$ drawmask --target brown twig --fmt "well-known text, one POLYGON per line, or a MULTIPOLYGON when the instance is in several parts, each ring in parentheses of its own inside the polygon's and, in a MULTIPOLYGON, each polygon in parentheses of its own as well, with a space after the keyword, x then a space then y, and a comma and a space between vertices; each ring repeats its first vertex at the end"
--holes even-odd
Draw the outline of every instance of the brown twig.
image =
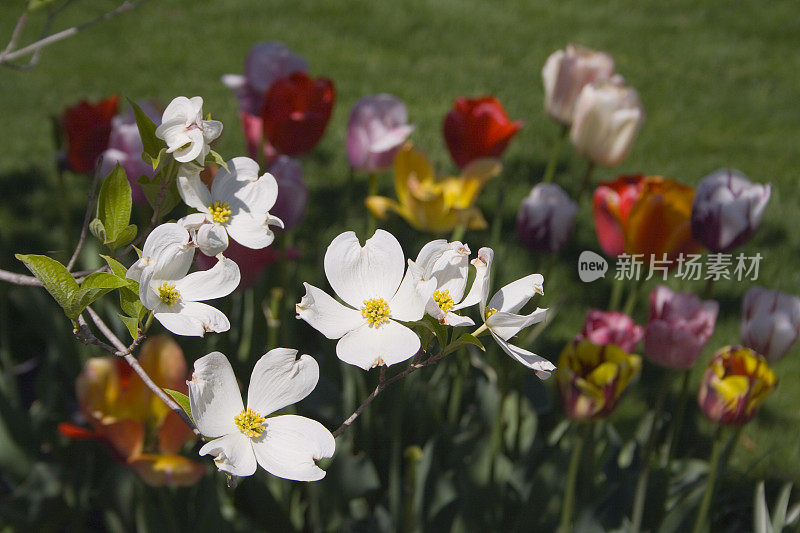
POLYGON ((379 383, 374 390, 342 424, 332 433, 335 438, 341 435, 359 416, 370 403, 384 390, 390 385, 397 381, 403 379, 412 373, 422 368, 436 364, 445 357, 441 352, 420 362, 418 361, 419 352, 406 369, 388 379, 385 378, 386 366, 382 365, 380 371, 379 383))
POLYGON ((103 161, 102 155, 98 161, 96 166, 96 170, 90 187, 86 210, 80 236, 75 249, 69 261, 66 266, 67 270, 71 271, 75 264, 85 242, 93 208, 97 195, 97 186, 100 176, 100 171, 103 161))
MULTIPOLYGON (((25 24, 26 20, 18 21, 15 29, 10 42, 0 55, 0 65, 5 65, 14 68, 31 68, 35 63, 34 58, 27 65, 19 66, 11 62, 33 53, 37 61, 40 49, 65 39, 95 25, 113 18, 140 5, 148 0, 126 0, 116 8, 93 19, 83 23, 50 35, 44 36, 38 40, 22 48, 14 50, 16 43, 25 24)), ((46 24, 49 33, 49 25, 55 17, 52 13, 48 17, 46 24)), ((27 19, 27 12, 20 17, 27 19)))

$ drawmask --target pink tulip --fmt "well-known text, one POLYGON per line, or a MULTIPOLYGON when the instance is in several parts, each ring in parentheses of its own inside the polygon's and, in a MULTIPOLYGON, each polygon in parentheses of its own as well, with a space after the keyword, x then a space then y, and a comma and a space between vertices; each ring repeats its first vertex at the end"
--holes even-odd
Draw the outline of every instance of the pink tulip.
POLYGON ((756 286, 748 290, 743 301, 742 312, 741 335, 743 344, 761 354, 770 362, 775 362, 783 357, 797 340, 800 329, 800 298, 794 297, 778 291, 772 291, 756 286))
POLYGON ((702 301, 695 295, 688 293, 676 293, 664 286, 658 286, 650 293, 650 317, 645 332, 645 354, 652 361, 665 367, 678 370, 685 370, 691 368, 699 357, 704 347, 713 333, 719 307, 716 301, 702 301))
POLYGON ((347 140, 347 151, 350 164, 354 169, 370 172, 381 172, 391 167, 395 155, 415 127, 408 124, 407 110, 403 102, 394 96, 387 94, 378 94, 360 99, 352 109, 348 123, 347 140))
POLYGON ((282 220, 286 230, 296 226, 303 220, 308 200, 308 190, 303 178, 303 171, 301 162, 288 156, 278 155, 268 170, 276 179, 278 186, 278 196, 275 204, 270 212, 282 220))
POLYGON ((625 352, 632 353, 643 335, 643 328, 635 324, 632 318, 625 314, 620 312, 611 311, 591 310, 587 315, 584 323, 582 332, 576 336, 576 341, 587 339, 594 344, 602 346, 612 344, 620 347, 625 352))

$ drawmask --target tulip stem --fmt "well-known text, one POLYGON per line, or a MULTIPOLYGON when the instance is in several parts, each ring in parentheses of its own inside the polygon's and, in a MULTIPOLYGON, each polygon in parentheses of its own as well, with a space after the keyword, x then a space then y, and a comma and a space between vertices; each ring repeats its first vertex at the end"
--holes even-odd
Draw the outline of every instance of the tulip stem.
POLYGON ((702 300, 706 300, 710 299, 713 293, 714 277, 709 277, 706 281, 704 288, 702 300))
POLYGON ((691 369, 687 369, 682 374, 681 383, 677 408, 670 432, 670 436, 667 450, 665 455, 666 461, 667 476, 670 476, 670 464, 674 456, 681 430, 688 398, 688 387, 691 373, 691 369))
POLYGON ((596 167, 595 163, 590 161, 584 174, 580 189, 579 190, 576 201, 580 204, 582 198, 589 187, 593 173, 596 167))
POLYGON ((543 176, 542 182, 547 183, 552 182, 555 175, 556 168, 563 145, 569 131, 569 126, 565 125, 561 125, 561 130, 558 136, 543 176))
POLYGON ((572 518, 577 475, 582 455, 583 446, 593 428, 593 423, 581 423, 578 431, 575 436, 572 453, 568 469, 564 498, 562 504, 561 516, 558 533, 570 533, 572 530, 572 518))
POLYGON ((714 442, 710 462, 710 469, 707 477, 705 490, 701 504, 693 529, 693 533, 703 533, 708 530, 708 514, 713 498, 714 489, 719 470, 719 465, 722 452, 726 446, 722 438, 723 426, 719 425, 715 433, 714 442))
POLYGON ((641 279, 637 279, 634 286, 631 290, 629 294, 622 312, 627 315, 631 315, 635 307, 636 302, 643 280, 641 279))
POLYGON ((659 422, 663 414, 663 410, 664 402, 672 380, 673 375, 672 371, 665 371, 663 375, 661 384, 657 394, 648 436, 642 456, 642 467, 639 473, 636 486, 633 506, 630 530, 633 533, 638 533, 641 527, 649 477, 651 457, 655 443, 659 422))
POLYGON ((612 282, 612 290, 609 302, 608 309, 610 311, 617 311, 619 308, 621 302, 623 285, 622 281, 615 278, 612 282))
POLYGON ((456 241, 462 241, 465 233, 465 229, 466 229, 464 224, 458 224, 453 230, 450 239, 451 242, 456 241))

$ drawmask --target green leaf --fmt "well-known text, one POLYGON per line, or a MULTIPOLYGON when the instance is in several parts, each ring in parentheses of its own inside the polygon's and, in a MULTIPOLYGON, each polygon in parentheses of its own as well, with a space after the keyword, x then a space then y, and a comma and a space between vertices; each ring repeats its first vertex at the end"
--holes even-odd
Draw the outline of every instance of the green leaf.
POLYGON ((102 242, 105 242, 106 238, 106 232, 104 226, 102 222, 99 218, 95 218, 89 225, 89 229, 93 236, 102 242))
POLYGON ((478 347, 483 351, 485 351, 485 348, 479 339, 477 339, 474 335, 467 333, 463 333, 459 338, 452 342, 447 347, 442 350, 442 354, 446 355, 466 345, 470 344, 478 347))
POLYGON ((161 160, 165 157, 167 153, 166 148, 161 148, 156 156, 150 156, 150 154, 143 152, 142 157, 144 162, 152 166, 153 170, 157 169, 160 164, 161 160))
POLYGON ((109 256, 100 254, 100 255, 106 262, 110 268, 113 274, 119 277, 124 279, 126 278, 127 268, 115 259, 109 256))
POLYGON ((132 339, 136 339, 138 335, 139 326, 139 322, 138 318, 118 314, 119 318, 120 318, 127 328, 132 338, 132 339))
POLYGON ((793 486, 793 482, 786 482, 781 488, 773 510, 772 526, 773 531, 780 532, 786 523, 788 507, 791 491, 793 486))
POLYGON ((187 414, 192 421, 193 421, 189 399, 186 395, 180 392, 168 389, 162 389, 173 398, 181 407, 187 414))
POLYGON ((132 201, 131 188, 124 170, 118 163, 102 184, 98 201, 97 217, 102 223, 105 230, 105 238, 104 243, 114 249, 116 240, 117 241, 123 231, 130 233, 129 225, 132 201))
POLYGON ((137 226, 132 224, 123 229, 119 234, 113 244, 113 248, 119 248, 125 246, 134 240, 136 237, 138 229, 137 226))
POLYGON ((138 180, 149 203, 154 210, 158 203, 158 199, 165 179, 171 180, 166 185, 166 189, 163 200, 161 203, 157 217, 161 218, 170 212, 176 206, 181 202, 175 180, 165 177, 160 171, 152 179, 143 175, 138 180))
POLYGON ((754 504, 753 525, 755 533, 772 533, 772 528, 770 522, 770 518, 766 503, 764 481, 762 480, 757 485, 754 497, 754 504))
POLYGON ((102 296, 115 289, 125 287, 129 284, 128 280, 121 278, 111 273, 102 272, 92 274, 86 277, 78 290, 73 295, 68 316, 74 316, 75 318, 88 306, 102 296))
POLYGON ((207 165, 210 163, 215 163, 219 165, 227 170, 229 170, 226 162, 222 156, 214 150, 210 150, 205 159, 204 163, 207 165))
POLYGON ((138 292, 138 284, 134 282, 127 287, 121 288, 119 292, 121 309, 126 315, 132 318, 141 319, 143 305, 140 300, 138 292))
POLYGON ((440 347, 444 349, 447 342, 447 327, 441 324, 434 318, 426 314, 421 320, 412 322, 406 322, 405 324, 410 327, 416 326, 420 326, 430 331, 436 335, 440 347))
MULTIPOLYGON (((164 146, 164 142, 157 138, 155 134, 156 129, 156 125, 144 111, 132 100, 129 97, 128 100, 134 112, 136 122, 139 133, 142 140, 143 148, 144 153, 149 155, 157 161, 160 157, 160 153, 164 146)), ((157 164, 152 167, 155 169, 157 164)))
POLYGON ((28 5, 28 11, 35 11, 43 8, 50 4, 54 3, 57 0, 29 0, 28 5))
POLYGON ((41 255, 31 255, 15 254, 16 258, 24 263, 34 276, 41 281, 44 287, 64 310, 68 317, 73 320, 77 320, 77 314, 70 314, 74 294, 79 290, 79 286, 64 265, 54 259, 41 255))

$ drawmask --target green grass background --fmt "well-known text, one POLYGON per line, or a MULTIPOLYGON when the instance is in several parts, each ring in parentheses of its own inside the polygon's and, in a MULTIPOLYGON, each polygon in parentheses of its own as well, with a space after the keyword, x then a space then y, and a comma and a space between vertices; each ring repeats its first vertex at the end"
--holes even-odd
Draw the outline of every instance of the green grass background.
MULTIPOLYGON (((235 98, 219 81, 221 74, 242 72, 245 54, 255 41, 281 40, 309 61, 311 74, 329 76, 337 85, 337 103, 327 133, 315 153, 303 161, 311 194, 309 231, 298 233, 298 245, 307 251, 296 278, 319 283, 324 246, 340 231, 364 227, 359 191, 344 194, 349 175, 344 143, 349 109, 358 98, 381 91, 404 99, 416 129, 412 137, 444 173, 455 171, 441 137, 441 120, 458 95, 494 94, 503 102, 511 117, 526 123, 505 154, 503 175, 489 185, 480 202, 488 219, 494 219, 500 180, 506 194, 502 209, 503 237, 509 243, 501 276, 505 282, 543 267, 548 259, 517 246, 513 220, 520 200, 539 179, 558 130, 544 115, 541 68, 550 52, 573 42, 612 53, 620 74, 639 91, 648 118, 629 158, 616 169, 598 169, 594 179, 612 179, 620 173, 662 174, 692 185, 720 166, 738 168, 756 181, 772 183, 772 196, 760 230, 741 251, 764 255, 758 284, 800 295, 800 215, 798 211, 798 145, 800 130, 800 7, 795 0, 753 1, 541 1, 416 0, 410 1, 216 1, 149 2, 132 12, 47 48, 36 68, 28 72, 0 69, 0 252, 0 267, 21 271, 13 252, 60 252, 59 211, 64 204, 79 221, 88 183, 82 177, 69 177, 66 196, 55 187, 51 118, 81 98, 99 99, 115 92, 135 100, 154 99, 167 103, 176 95, 203 95, 206 110, 226 125, 217 151, 228 157, 244 153, 235 98), (325 201, 339 191, 343 201, 325 201)), ((746 427, 731 465, 749 478, 796 479, 800 473, 800 350, 796 347, 774 367, 781 383, 755 421, 746 427)), ((574 239, 547 277, 543 307, 563 297, 563 305, 551 326, 531 348, 555 361, 562 345, 577 332, 588 308, 606 306, 611 283, 600 281, 586 287, 577 278, 575 264, 581 249, 598 250, 589 202, 583 202, 574 239)), ((730 281, 714 286, 721 308, 717 329, 700 364, 705 364, 714 348, 738 342, 741 298, 751 283, 730 281)), ((657 373, 649 369, 613 418, 623 427, 633 428, 647 403, 657 373)), ((556 180, 574 194, 586 163, 568 148, 563 153, 556 180)), ((110 2, 77 2, 58 22, 61 27, 89 18, 114 5, 110 2)), ((412 256, 424 240, 396 219, 385 226, 398 234, 412 256)), ((0 3, 0 36, 8 36, 20 10, 20 2, 0 3)), ((471 232, 465 238, 474 251, 489 241, 488 232, 471 232)), ((647 319, 647 308, 643 294, 634 314, 641 324, 647 319)), ((673 287, 700 293, 704 284, 672 282, 673 287)), ((711 435, 712 427, 702 421, 691 439, 711 435)), ((333 356, 333 343, 317 342, 323 358, 333 356)), ((34 38, 42 21, 34 18, 24 38, 34 38)), ((390 174, 381 181, 382 192, 392 195, 390 174)), ((683 443, 705 449, 706 441, 683 443)), ((356 185, 366 189, 363 175, 356 185)), ((692 377, 695 390, 700 369, 692 377)))

